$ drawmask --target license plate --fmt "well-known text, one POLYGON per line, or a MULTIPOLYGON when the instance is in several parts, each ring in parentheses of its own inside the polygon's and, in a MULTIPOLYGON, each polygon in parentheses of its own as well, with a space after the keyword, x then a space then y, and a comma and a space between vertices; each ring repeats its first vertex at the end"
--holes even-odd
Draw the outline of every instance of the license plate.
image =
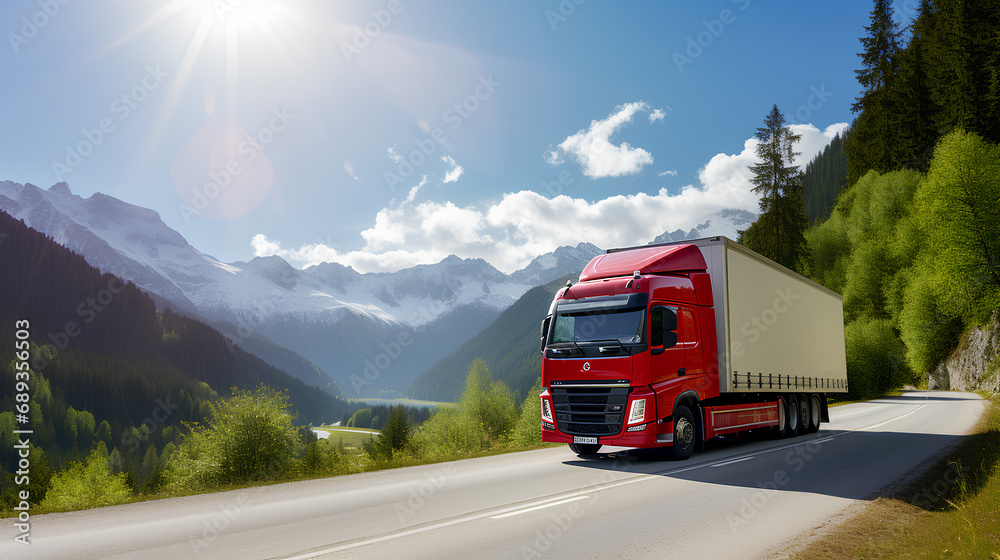
POLYGON ((573 436, 573 443, 584 444, 598 444, 598 437, 573 436))

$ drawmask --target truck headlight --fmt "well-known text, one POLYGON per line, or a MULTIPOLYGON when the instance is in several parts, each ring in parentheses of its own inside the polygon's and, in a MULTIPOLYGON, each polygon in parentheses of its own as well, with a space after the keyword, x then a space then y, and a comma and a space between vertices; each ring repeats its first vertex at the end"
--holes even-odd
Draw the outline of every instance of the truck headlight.
POLYGON ((555 423, 554 422, 549 402, 546 398, 541 398, 541 411, 542 419, 551 423, 555 423))
POLYGON ((632 402, 629 415, 628 424, 632 424, 644 421, 644 411, 646 399, 636 399, 632 402))

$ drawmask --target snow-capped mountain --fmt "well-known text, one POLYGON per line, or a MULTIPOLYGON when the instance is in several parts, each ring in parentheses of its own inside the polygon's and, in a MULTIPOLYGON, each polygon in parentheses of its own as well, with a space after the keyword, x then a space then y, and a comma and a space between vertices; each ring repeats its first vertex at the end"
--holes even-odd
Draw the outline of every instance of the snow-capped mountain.
POLYGON ((600 250, 589 244, 563 248, 538 258, 520 272, 507 276, 481 259, 461 259, 453 255, 436 264, 418 266, 393 273, 361 273, 333 262, 298 270, 279 257, 256 258, 248 262, 224 263, 199 251, 162 221, 156 212, 98 193, 86 199, 72 193, 64 182, 47 189, 0 181, 0 208, 86 258, 92 265, 130 280, 188 312, 206 318, 242 347, 259 334, 295 351, 331 373, 341 385, 363 394, 379 388, 400 387, 487 325, 532 286, 580 269, 600 250))
POLYGON ((680 229, 666 232, 656 237, 650 244, 673 242, 715 236, 725 236, 735 240, 738 236, 738 231, 747 229, 757 218, 757 214, 741 209, 724 209, 711 216, 708 220, 686 232, 680 229))

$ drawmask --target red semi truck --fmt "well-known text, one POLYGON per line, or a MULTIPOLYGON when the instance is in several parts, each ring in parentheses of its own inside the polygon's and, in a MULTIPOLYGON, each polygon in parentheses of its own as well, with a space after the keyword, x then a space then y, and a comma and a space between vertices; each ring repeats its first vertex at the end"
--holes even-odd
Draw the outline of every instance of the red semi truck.
POLYGON ((612 250, 591 260, 577 282, 558 291, 542 324, 542 355, 541 432, 543 441, 567 443, 576 454, 594 454, 604 445, 640 448, 665 447, 678 459, 687 459, 706 439, 753 430, 767 430, 777 437, 790 437, 818 430, 821 422, 829 421, 826 394, 847 392, 842 296, 721 236, 703 239, 612 250))

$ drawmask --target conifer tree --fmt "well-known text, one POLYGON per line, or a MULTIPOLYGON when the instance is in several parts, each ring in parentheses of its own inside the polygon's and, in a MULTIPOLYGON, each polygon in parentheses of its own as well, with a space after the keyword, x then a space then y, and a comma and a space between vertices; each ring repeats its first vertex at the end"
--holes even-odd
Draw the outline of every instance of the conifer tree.
POLYGON ((756 149, 758 161, 749 168, 753 174, 753 192, 761 196, 760 203, 761 214, 757 221, 741 234, 740 241, 749 248, 789 268, 800 270, 807 252, 804 231, 809 226, 804 209, 801 173, 793 160, 800 154, 794 151, 795 143, 801 138, 784 124, 786 119, 775 104, 764 120, 764 126, 758 129, 755 135, 759 142, 756 149))
POLYGON ((864 50, 858 54, 862 60, 862 68, 854 71, 863 90, 862 94, 852 106, 852 110, 859 114, 853 126, 854 132, 846 147, 848 154, 848 183, 852 184, 869 170, 874 169, 882 173, 898 168, 901 164, 897 139, 897 117, 893 108, 896 104, 892 98, 891 91, 898 68, 898 54, 900 50, 900 32, 893 18, 892 0, 874 0, 874 6, 870 14, 870 25, 865 28, 869 35, 860 39, 864 50))

